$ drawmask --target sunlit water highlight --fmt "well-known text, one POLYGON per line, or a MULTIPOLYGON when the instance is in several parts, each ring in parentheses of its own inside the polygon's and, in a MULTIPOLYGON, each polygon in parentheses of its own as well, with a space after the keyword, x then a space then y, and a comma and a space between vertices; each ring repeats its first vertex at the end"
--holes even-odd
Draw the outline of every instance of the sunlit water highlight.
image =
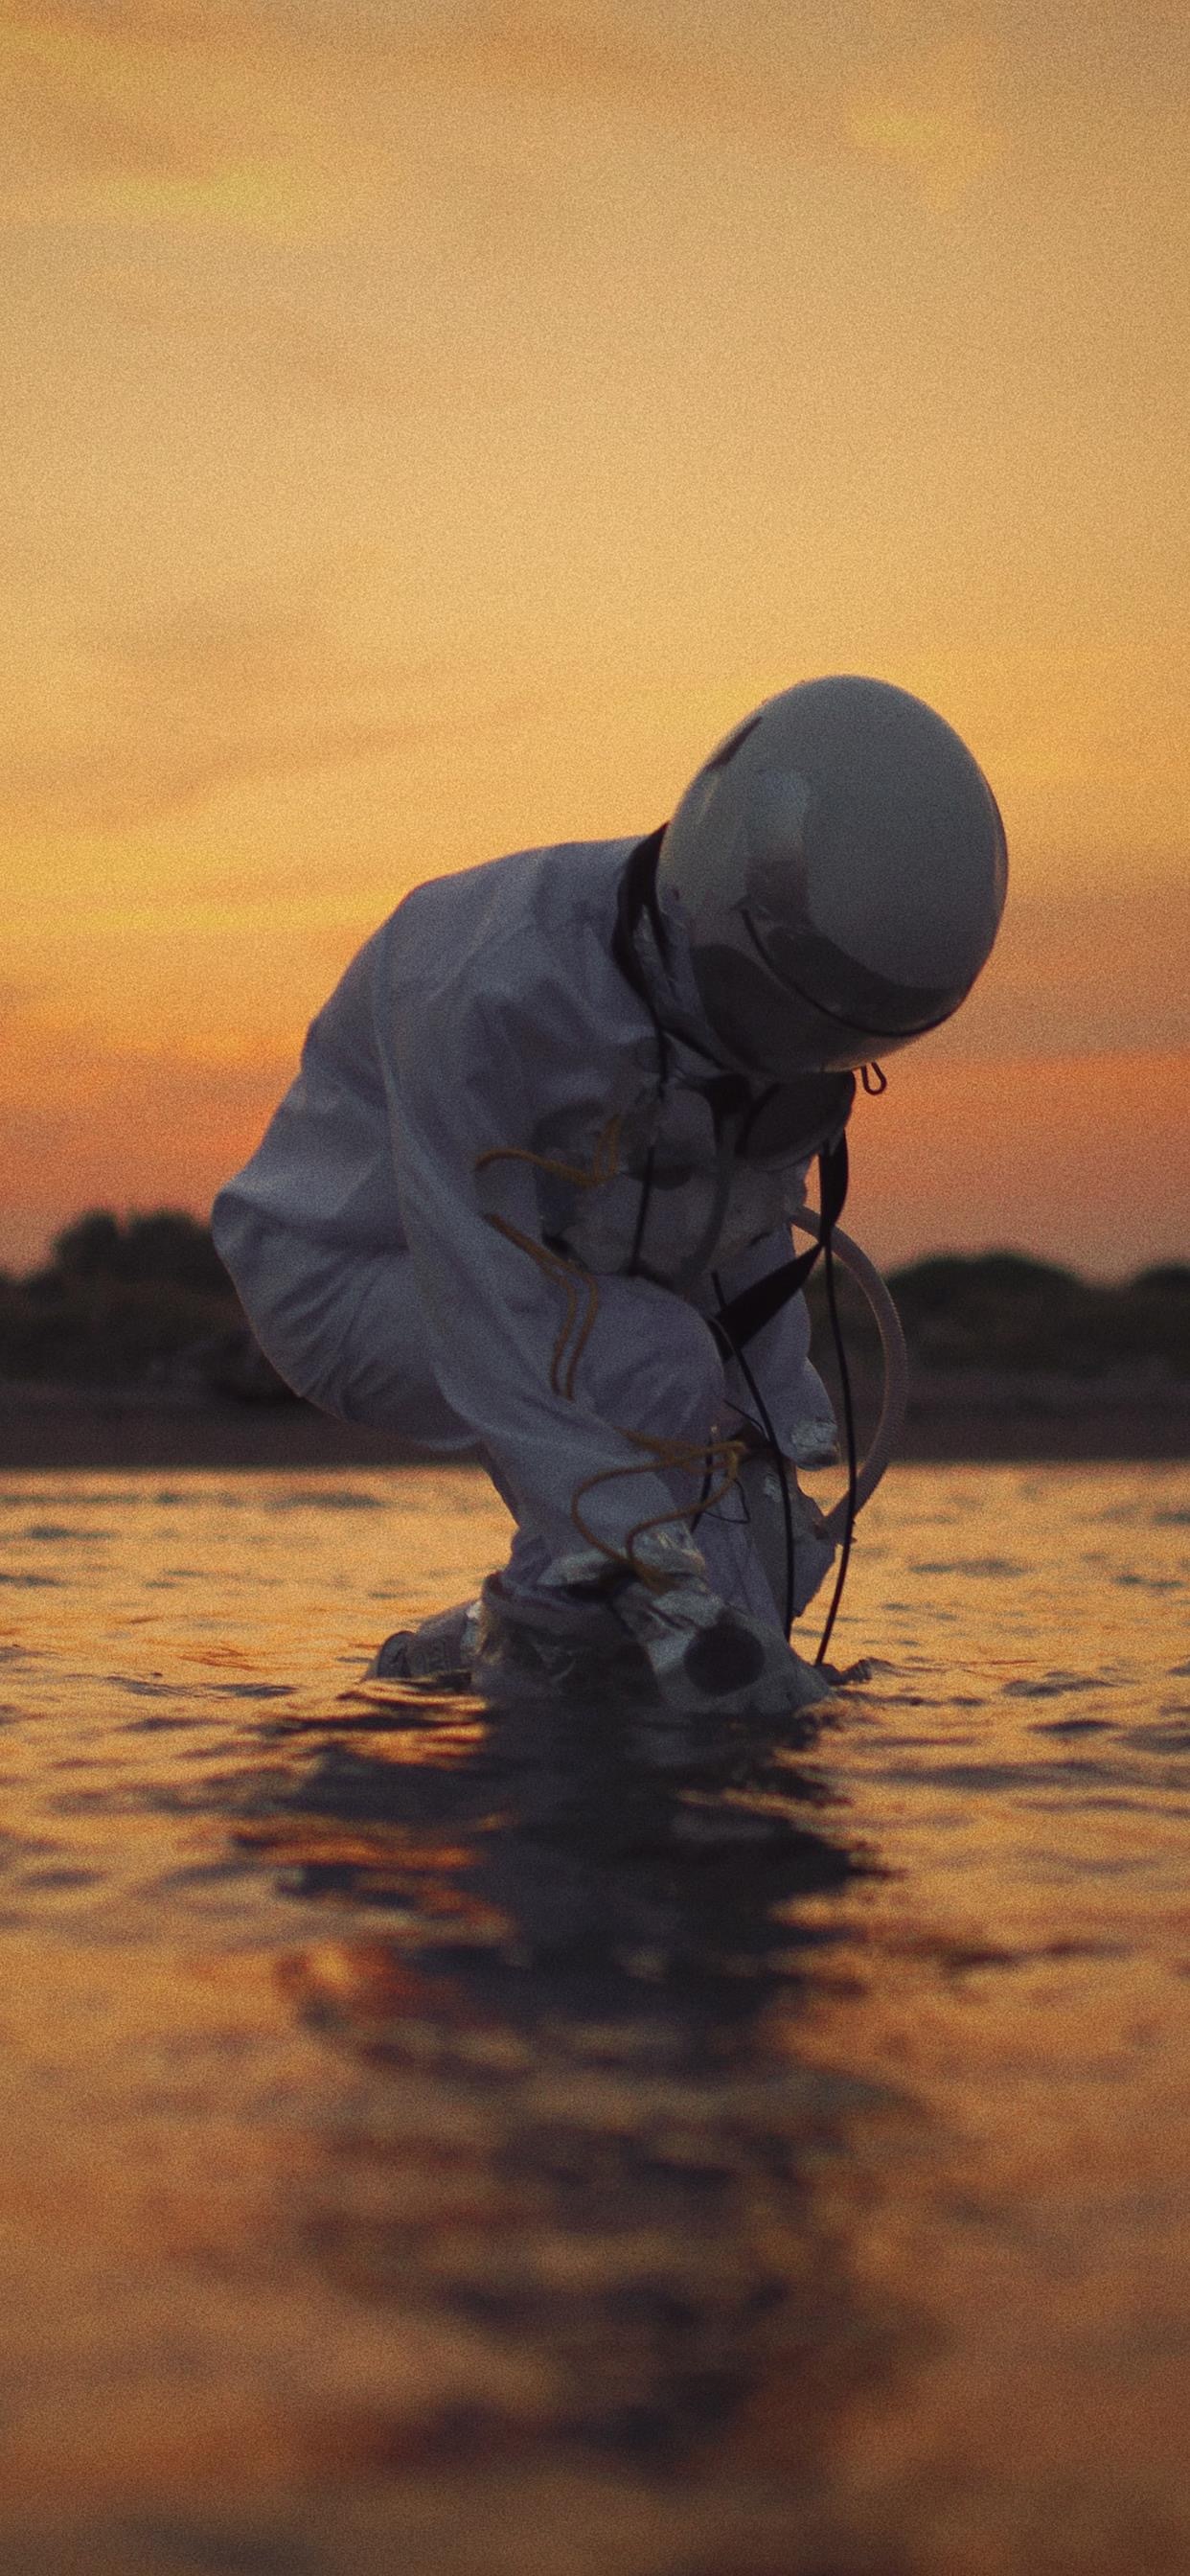
POLYGON ((470 1471, 0 1478, 5 2154, 1 2235, 0 2566, 29 2575, 513 2576, 1180 2576, 1190 2562, 1190 1490, 1166 1468, 900 1470, 867 1515, 836 1650, 881 1660, 815 1727, 676 1734, 609 1705, 500 1714, 361 1685, 360 1667, 385 1630, 459 1595, 503 1550, 503 1514, 470 1471))

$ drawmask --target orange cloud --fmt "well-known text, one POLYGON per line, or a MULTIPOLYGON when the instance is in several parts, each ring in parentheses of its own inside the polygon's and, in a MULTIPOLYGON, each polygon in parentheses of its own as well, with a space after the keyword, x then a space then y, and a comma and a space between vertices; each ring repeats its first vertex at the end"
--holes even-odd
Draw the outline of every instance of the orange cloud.
POLYGON ((1187 1025, 1185 960, 1190 954, 1190 885, 1180 873, 1146 882, 1131 868, 1113 888, 1089 888, 1070 867, 1051 870, 1048 890, 1010 888, 1009 902, 994 955, 968 1002, 947 1028, 925 1044, 921 1061, 929 1064, 944 1056, 973 1060, 1158 1048, 1182 1043, 1187 1025))
POLYGON ((846 1223, 878 1260, 890 1265, 935 1250, 1017 1245, 1094 1274, 1122 1275, 1161 1259, 1185 1260, 1190 1250, 1190 1175, 1184 1107, 1190 1076, 1190 1050, 1178 1049, 1019 1056, 983 1066, 934 1058, 925 1047, 891 1061, 885 1098, 860 1102, 852 1126, 852 1191, 846 1223))
POLYGON ((506 397, 478 374, 474 350, 422 327, 415 336, 385 328, 386 313, 378 311, 370 325, 356 309, 349 314, 282 300, 254 284, 233 291, 196 288, 175 275, 165 278, 114 260, 103 267, 94 286, 97 301, 116 328, 130 326, 142 339, 150 357, 175 346, 187 360, 206 350, 235 382, 275 402, 281 386, 295 386, 326 401, 399 416, 406 421, 465 400, 472 415, 506 397))
POLYGON ((9 220, 56 223, 79 218, 144 225, 162 222, 284 237, 301 226, 320 194, 315 181, 321 165, 319 105, 312 81, 284 77, 300 70, 306 52, 271 11, 217 5, 104 5, 104 0, 12 0, 0 38, 11 138, 0 202, 9 220))
POLYGON ((288 596, 267 585, 187 602, 152 620, 99 633, 90 648, 91 688, 75 692, 77 732, 38 740, 0 765, 0 798, 12 824, 27 830, 108 833, 158 819, 244 781, 294 775, 387 757, 450 731, 450 707, 443 708, 442 676, 423 665, 370 667, 357 660, 341 634, 346 608, 343 570, 312 570, 304 586, 288 596))
POLYGON ((997 130, 982 123, 977 114, 952 100, 932 104, 928 96, 881 91, 863 93, 848 106, 844 122, 846 137, 858 152, 897 167, 918 186, 926 202, 941 211, 948 211, 971 184, 994 166, 1003 151, 1003 137, 997 130))
POLYGON ((747 26, 724 22, 711 41, 622 9, 527 9, 506 5, 406 17, 344 5, 298 17, 262 0, 171 6, 151 0, 13 0, 0 50, 9 77, 15 151, 3 196, 10 219, 60 222, 66 213, 139 226, 161 224, 285 239, 329 225, 357 186, 374 205, 401 192, 399 137, 412 86, 448 94, 494 86, 539 109, 543 100, 718 136, 742 135, 794 161, 876 160, 902 171, 932 205, 947 206, 999 154, 1000 138, 980 103, 982 53, 970 40, 932 45, 902 31, 874 45, 858 90, 831 43, 801 41, 779 56, 747 26))
POLYGON ((107 1048, 67 1025, 48 1030, 43 1022, 9 1060, 10 1097, 0 1108, 0 1263, 32 1263, 51 1234, 87 1206, 149 1207, 171 1203, 205 1213, 221 1181, 247 1156, 296 1068, 288 1057, 238 1065, 212 1065, 171 1050, 107 1048), (44 1048, 53 1048, 53 1089, 47 1090, 44 1048))

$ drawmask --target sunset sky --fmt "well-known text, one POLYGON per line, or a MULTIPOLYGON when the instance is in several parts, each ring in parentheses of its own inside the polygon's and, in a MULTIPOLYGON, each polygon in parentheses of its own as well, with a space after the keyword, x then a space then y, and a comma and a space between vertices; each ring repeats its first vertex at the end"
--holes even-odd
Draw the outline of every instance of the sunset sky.
POLYGON ((651 829, 720 733, 770 691, 825 670, 871 671, 926 696, 971 742, 1005 811, 1014 875, 1002 946, 956 1023, 893 1063, 889 1096, 856 1112, 851 1225, 880 1260, 1007 1241, 1108 1276, 1190 1253, 1185 1115, 1190 927, 1187 734, 1190 12, 1177 0, 566 0, 544 8, 366 0, 4 0, 0 168, 5 277, 2 807, 9 893, 0 979, 0 1263, 22 1268, 82 1206, 208 1205, 291 1077, 305 1024, 358 943, 418 880, 529 843, 651 829))

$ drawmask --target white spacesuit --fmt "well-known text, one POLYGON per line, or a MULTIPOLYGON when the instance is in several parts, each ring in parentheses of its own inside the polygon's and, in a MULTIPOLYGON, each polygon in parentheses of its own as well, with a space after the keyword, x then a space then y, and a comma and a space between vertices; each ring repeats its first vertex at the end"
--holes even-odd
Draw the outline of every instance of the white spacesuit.
MULTIPOLYGON (((873 681, 807 683, 774 699, 711 756, 665 830, 637 839, 529 850, 417 888, 364 946, 308 1032, 299 1074, 252 1159, 215 1202, 214 1236, 266 1352, 296 1391, 342 1418, 390 1425, 434 1454, 477 1448, 517 1523, 510 1561, 476 1612, 436 1627, 422 1658, 493 1674, 571 1636, 622 1635, 672 1699, 703 1688, 795 1704, 815 1689, 785 1641, 786 1611, 805 1607, 831 1559, 790 1471, 783 1502, 792 1579, 779 1603, 756 1544, 757 1460, 796 1466, 834 1453, 834 1418, 809 1356, 805 1300, 777 1292, 740 1345, 749 1287, 790 1264, 790 1229, 814 1155, 839 1149, 854 1093, 854 1069, 950 1015, 989 953, 1003 900, 1003 838, 991 793, 957 737, 917 701, 873 681)), ((402 1640, 379 1669, 418 1672, 417 1640, 402 1640)))

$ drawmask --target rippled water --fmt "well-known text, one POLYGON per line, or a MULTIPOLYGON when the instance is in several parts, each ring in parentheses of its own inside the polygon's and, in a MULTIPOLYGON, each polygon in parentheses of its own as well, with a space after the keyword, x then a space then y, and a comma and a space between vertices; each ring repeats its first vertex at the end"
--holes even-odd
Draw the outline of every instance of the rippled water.
POLYGON ((386 1629, 469 1588, 502 1547, 503 1515, 470 1472, 0 1478, 5 2160, 0 2232, 0 2565, 24 2576, 363 2576, 605 2576, 1179 2576, 1190 2563, 1190 1618, 1190 1489, 1177 1469, 918 1470, 897 1472, 867 1516, 837 1648, 881 1660, 816 1726, 680 1736, 608 1705, 499 1715, 359 1684, 360 1665, 386 1629))

